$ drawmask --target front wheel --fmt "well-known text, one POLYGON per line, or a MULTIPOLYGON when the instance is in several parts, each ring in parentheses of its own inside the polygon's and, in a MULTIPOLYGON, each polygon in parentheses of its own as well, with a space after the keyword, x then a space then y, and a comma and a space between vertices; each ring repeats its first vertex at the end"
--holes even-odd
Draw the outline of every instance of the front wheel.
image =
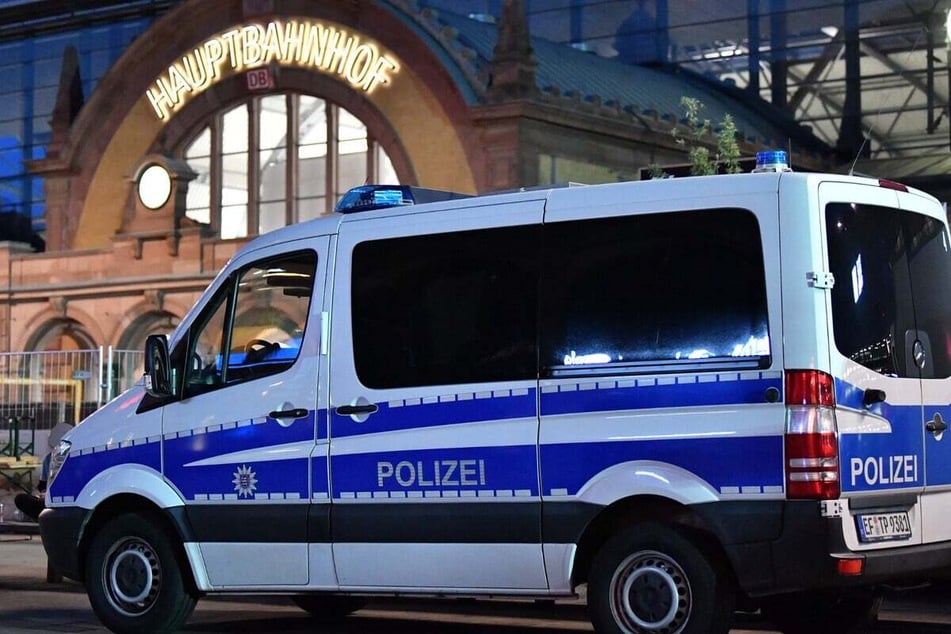
POLYGON ((194 609, 197 599, 188 589, 174 546, 161 526, 160 518, 154 513, 141 514, 131 513, 116 517, 103 526, 93 539, 86 559, 85 584, 91 605, 98 618, 113 632, 142 634, 176 631, 182 626, 194 609))
POLYGON ((729 629, 732 617, 734 594, 729 579, 715 560, 677 528, 650 523, 632 527, 620 532, 606 542, 594 559, 589 579, 588 604, 591 619, 596 631, 602 634, 725 634, 729 629))

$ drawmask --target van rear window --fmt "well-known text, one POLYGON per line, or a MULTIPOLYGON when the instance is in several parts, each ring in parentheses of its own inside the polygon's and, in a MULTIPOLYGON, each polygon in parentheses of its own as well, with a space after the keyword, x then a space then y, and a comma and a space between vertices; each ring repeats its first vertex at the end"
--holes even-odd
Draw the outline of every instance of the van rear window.
POLYGON ((843 355, 883 375, 901 377, 945 378, 951 375, 951 251, 948 234, 941 222, 925 215, 882 206, 847 203, 835 203, 827 205, 826 214, 830 267, 835 280, 832 292, 833 327, 836 346, 843 355), (924 355, 916 362, 913 348, 918 340, 924 355))

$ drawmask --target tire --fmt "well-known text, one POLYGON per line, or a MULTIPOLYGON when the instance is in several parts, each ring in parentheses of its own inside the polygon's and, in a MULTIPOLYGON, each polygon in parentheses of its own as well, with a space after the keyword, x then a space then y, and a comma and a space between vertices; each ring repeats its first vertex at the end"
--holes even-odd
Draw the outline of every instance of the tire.
POLYGON ((603 634, 727 634, 731 623, 735 598, 732 584, 721 566, 702 548, 677 527, 648 523, 629 528, 615 535, 605 543, 594 559, 589 577, 588 598, 589 615, 596 632, 603 634))
POLYGON ((869 631, 874 621, 881 603, 881 598, 871 591, 847 595, 841 595, 817 593, 804 593, 767 598, 762 602, 762 610, 765 617, 785 634, 856 634, 869 631))
POLYGON ((319 594, 309 594, 291 596, 292 601, 299 607, 309 613, 314 620, 326 623, 336 622, 341 620, 365 606, 367 602, 365 598, 352 596, 319 594))
POLYGON ((85 585, 92 608, 101 622, 113 632, 135 634, 170 632, 178 630, 192 613, 198 599, 188 590, 177 550, 162 527, 161 517, 154 513, 131 513, 118 516, 104 525, 93 538, 86 558, 85 573, 85 585))

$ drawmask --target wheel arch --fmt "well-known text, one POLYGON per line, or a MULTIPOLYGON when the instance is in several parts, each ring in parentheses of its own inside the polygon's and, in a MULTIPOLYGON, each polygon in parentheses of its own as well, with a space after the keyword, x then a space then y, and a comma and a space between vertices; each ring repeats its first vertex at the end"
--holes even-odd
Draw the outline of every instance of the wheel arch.
POLYGON ((652 494, 629 496, 616 501, 602 509, 587 525, 578 540, 571 569, 571 586, 575 587, 587 582, 593 561, 601 547, 614 535, 621 530, 636 524, 652 522, 676 527, 709 555, 729 576, 735 585, 735 574, 726 552, 713 530, 690 506, 669 498, 652 494))
POLYGON ((86 556, 93 538, 110 520, 126 513, 150 514, 155 517, 176 547, 182 569, 193 591, 197 588, 196 579, 203 578, 204 572, 200 567, 202 563, 190 555, 185 545, 194 540, 194 532, 188 520, 182 498, 162 477, 160 473, 143 465, 120 465, 105 470, 98 474, 84 487, 76 501, 78 505, 91 509, 79 537, 78 558, 80 575, 85 576, 86 556))

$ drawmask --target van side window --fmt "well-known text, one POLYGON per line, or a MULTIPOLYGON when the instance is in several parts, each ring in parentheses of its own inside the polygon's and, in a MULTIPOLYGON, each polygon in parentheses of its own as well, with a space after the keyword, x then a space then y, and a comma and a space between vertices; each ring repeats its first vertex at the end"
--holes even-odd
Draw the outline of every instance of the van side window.
POLYGON ((843 355, 883 375, 901 377, 945 378, 951 375, 951 355, 948 344, 951 339, 951 248, 948 235, 941 222, 923 215, 881 206, 834 202, 826 207, 830 268, 836 282, 831 291, 835 344, 843 355), (916 340, 922 342, 924 366, 919 369, 912 350, 916 340))
POLYGON ((239 271, 226 282, 194 325, 185 343, 187 354, 173 354, 173 366, 181 358, 184 368, 185 397, 225 386, 281 372, 291 367, 299 355, 312 293, 316 264, 316 253, 307 251, 261 261, 239 271))
POLYGON ((691 366, 703 369, 768 367, 770 350, 763 251, 758 224, 752 212, 740 209, 714 209, 553 223, 546 225, 542 304, 541 361, 543 374, 554 375, 582 372, 650 372, 679 371, 691 366))
POLYGON ((359 379, 365 386, 378 389, 401 387, 525 379, 536 377, 537 246, 540 227, 513 227, 369 241, 358 244, 353 251, 352 323, 355 366, 359 379))

